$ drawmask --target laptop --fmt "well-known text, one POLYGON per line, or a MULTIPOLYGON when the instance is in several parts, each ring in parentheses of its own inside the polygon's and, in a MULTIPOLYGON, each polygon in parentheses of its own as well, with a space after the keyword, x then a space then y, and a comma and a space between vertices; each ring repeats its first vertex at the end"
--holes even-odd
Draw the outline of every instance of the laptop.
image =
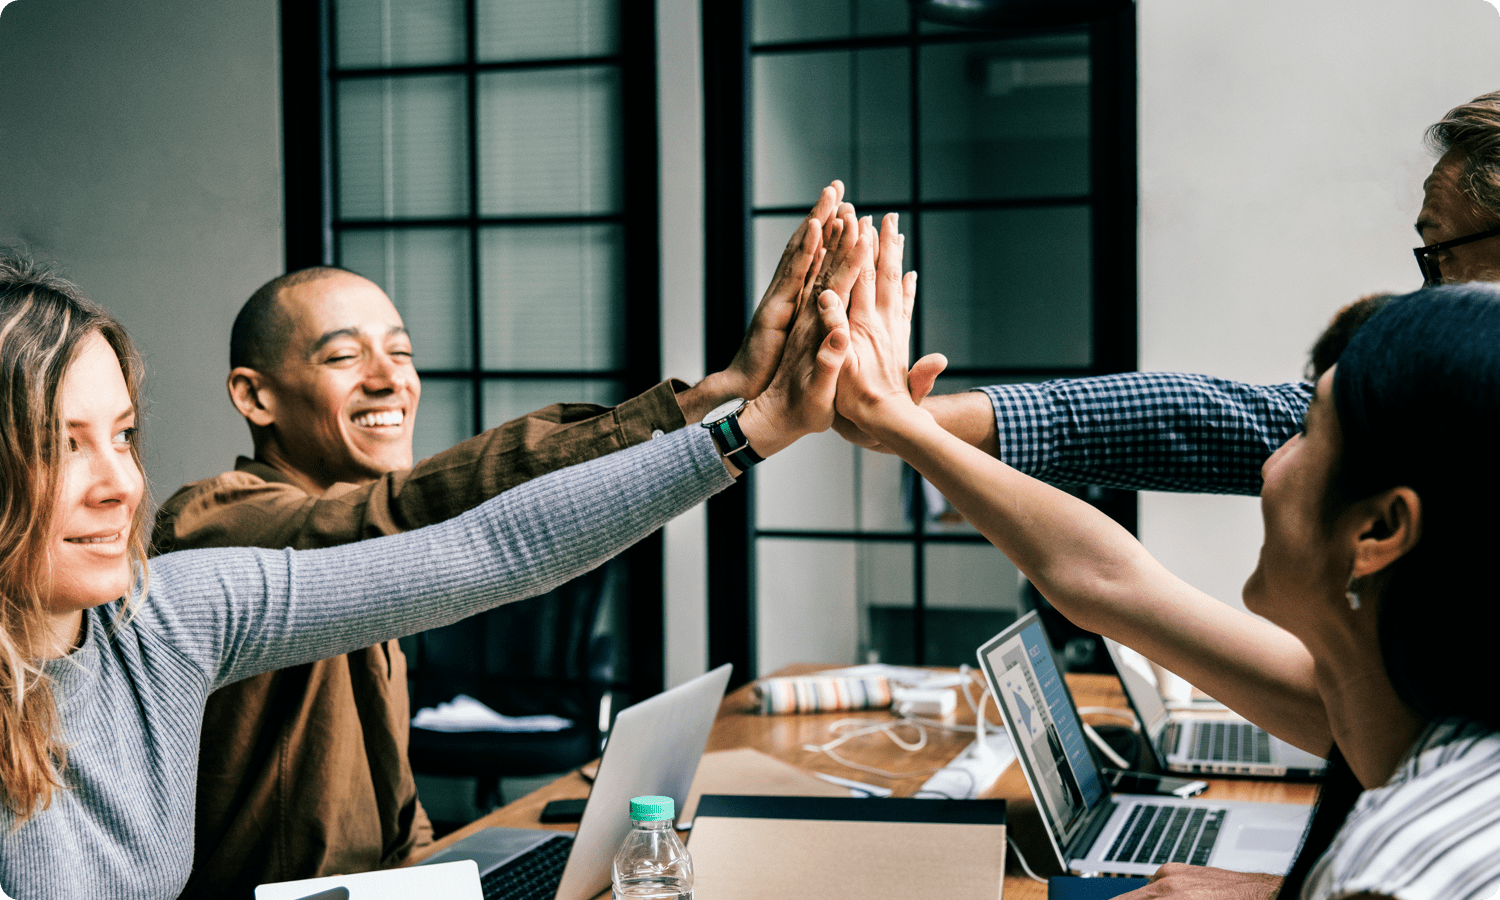
POLYGON ((1164 862, 1210 865, 1239 871, 1284 874, 1293 861, 1310 814, 1308 807, 1286 804, 1198 800, 1111 793, 1087 749, 1079 717, 1037 614, 1032 611, 978 649, 978 659, 1001 713, 1056 858, 1065 871, 1077 874, 1150 875, 1164 862))
POLYGON ((1109 638, 1103 639, 1118 672, 1127 697, 1141 725, 1158 766, 1164 771, 1277 778, 1309 779, 1322 774, 1327 760, 1288 744, 1234 713, 1168 710, 1155 685, 1127 657, 1126 648, 1109 638))
POLYGON ((643 795, 671 795, 679 812, 683 809, 733 667, 728 664, 621 711, 613 726, 576 835, 529 828, 489 827, 428 858, 416 868, 472 859, 478 866, 485 900, 553 898, 557 900, 590 900, 610 885, 612 859, 630 828, 629 799, 643 795))

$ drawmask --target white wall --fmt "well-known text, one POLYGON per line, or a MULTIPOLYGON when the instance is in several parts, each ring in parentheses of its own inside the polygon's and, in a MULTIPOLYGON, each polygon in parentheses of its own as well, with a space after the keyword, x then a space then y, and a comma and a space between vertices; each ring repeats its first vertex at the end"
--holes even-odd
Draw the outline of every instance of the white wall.
POLYGON ((105 0, 15 0, 0 13, 0 242, 25 241, 38 256, 57 261, 88 295, 116 313, 136 339, 146 360, 149 404, 145 432, 148 474, 159 499, 186 481, 221 472, 249 447, 248 430, 228 402, 223 385, 230 323, 253 289, 283 269, 278 18, 276 0, 158 0, 128 3, 105 0))
MULTIPOLYGON (((704 321, 704 221, 701 32, 698 0, 658 0, 658 100, 660 163, 662 373, 666 377, 696 380, 706 375, 704 321)), ((706 541, 707 513, 702 505, 668 524, 664 530, 665 684, 671 688, 707 670, 706 541)))
MULTIPOLYGON (((1268 384, 1299 378, 1309 346, 1336 309, 1368 291, 1416 289, 1421 281, 1411 253, 1422 182, 1433 162, 1422 142, 1423 129, 1453 106, 1500 86, 1500 13, 1484 0, 1139 0, 1141 250, 1140 365, 1143 370, 1185 370, 1268 384)), ((1142 494, 1140 519, 1142 540, 1167 566, 1210 594, 1235 603, 1262 541, 1258 505, 1253 498, 1142 494)))

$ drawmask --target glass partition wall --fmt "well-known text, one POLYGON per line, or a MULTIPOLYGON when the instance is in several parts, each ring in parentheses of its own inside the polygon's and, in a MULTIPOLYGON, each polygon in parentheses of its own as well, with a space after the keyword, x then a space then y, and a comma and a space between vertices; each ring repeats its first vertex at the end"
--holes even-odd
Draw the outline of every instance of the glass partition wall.
MULTIPOLYGON (((753 0, 705 26, 706 41, 721 34, 715 78, 721 102, 742 99, 741 143, 733 145, 728 113, 709 127, 709 154, 740 152, 748 178, 740 211, 748 254, 746 308, 752 308, 790 233, 821 186, 840 177, 861 214, 900 213, 909 267, 920 271, 912 356, 941 350, 951 363, 937 391, 1134 369, 1135 350, 1135 227, 1133 19, 1121 19, 1075 29, 1024 34, 964 31, 915 22, 904 0, 753 0), (739 26, 739 54, 723 35, 739 26), (743 83, 733 85, 733 61, 738 60, 743 83)), ((719 656, 766 670, 797 660, 944 664, 971 663, 975 646, 1013 620, 1023 601, 1020 574, 913 471, 892 457, 855 448, 831 433, 801 443, 753 470, 752 495, 743 510, 712 511, 711 567, 732 568, 730 533, 750 534, 744 611, 713 610, 711 642, 719 656)), ((1087 496, 1133 527, 1134 496, 1094 490, 1087 496)), ((731 196, 730 174, 709 195, 731 196)), ((734 216, 710 211, 710 221, 725 225, 734 216)))
MULTIPOLYGON (((414 438, 418 460, 495 425, 557 401, 580 401, 611 405, 652 385, 659 375, 659 344, 654 20, 650 9, 618 0, 327 0, 312 4, 283 3, 287 132, 288 262, 292 268, 328 261, 380 283, 400 310, 411 334, 424 390, 414 438)), ((621 677, 638 697, 661 688, 661 544, 653 539, 629 556, 624 591, 609 602, 621 677)))

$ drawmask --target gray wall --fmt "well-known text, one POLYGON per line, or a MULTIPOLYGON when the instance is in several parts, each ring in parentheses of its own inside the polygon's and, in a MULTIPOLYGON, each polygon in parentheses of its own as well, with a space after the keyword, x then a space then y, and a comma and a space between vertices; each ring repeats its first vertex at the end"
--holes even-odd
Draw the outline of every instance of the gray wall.
MULTIPOLYGON (((1308 348, 1336 309, 1368 292, 1417 289, 1421 280, 1410 249, 1419 243, 1413 226, 1433 159, 1422 143, 1423 130, 1453 106, 1500 87, 1500 13, 1484 0, 1139 0, 1141 252, 1140 289, 1140 367, 1144 370, 1192 371, 1267 384, 1300 378, 1308 348)), ((1168 568, 1216 598, 1238 605, 1244 579, 1254 567, 1263 532, 1256 498, 1146 493, 1141 496, 1140 531, 1144 543, 1168 568)))
POLYGON ((146 357, 149 402, 145 433, 148 477, 159 500, 185 481, 221 472, 249 447, 248 432, 225 395, 228 331, 237 308, 258 285, 281 271, 283 260, 278 17, 276 0, 15 0, 0 12, 0 242, 25 241, 37 255, 60 263, 68 275, 124 322, 146 357))

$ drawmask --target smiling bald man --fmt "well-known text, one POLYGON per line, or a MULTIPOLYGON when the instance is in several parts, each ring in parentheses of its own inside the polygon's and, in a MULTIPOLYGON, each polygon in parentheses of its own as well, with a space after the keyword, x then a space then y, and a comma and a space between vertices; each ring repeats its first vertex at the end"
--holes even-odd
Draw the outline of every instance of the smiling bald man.
MULTIPOLYGON (((319 267, 283 275, 262 287, 242 308, 231 335, 229 395, 251 429, 255 458, 239 458, 234 471, 183 487, 161 507, 153 536, 154 552, 221 546, 317 548, 405 531, 450 518, 529 478, 605 455, 693 423, 730 398, 753 398, 770 384, 799 298, 813 290, 804 277, 819 256, 825 227, 833 234, 842 185, 829 187, 791 240, 734 361, 694 386, 670 379, 612 409, 579 403, 555 404, 500 426, 413 466, 412 430, 421 394, 410 337, 394 304, 374 282, 342 269, 319 267)), ((205 714, 198 783, 195 865, 183 898, 249 898, 255 884, 390 867, 432 840, 431 826, 419 802, 406 754, 410 715, 404 656, 394 641, 341 657, 258 676, 211 694, 205 714)))

